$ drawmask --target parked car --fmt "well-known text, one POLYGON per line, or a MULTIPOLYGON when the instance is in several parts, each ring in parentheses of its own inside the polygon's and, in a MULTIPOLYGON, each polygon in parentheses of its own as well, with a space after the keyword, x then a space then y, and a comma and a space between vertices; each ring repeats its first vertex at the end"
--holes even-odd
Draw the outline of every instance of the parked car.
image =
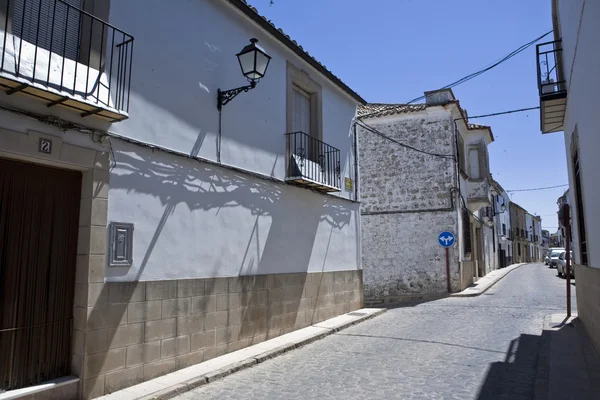
MULTIPOLYGON (((566 278, 566 251, 563 251, 559 256, 559 258, 557 262, 557 272, 559 277, 563 277, 566 278)), ((572 252, 570 252, 570 261, 569 259, 570 273, 571 277, 573 278, 575 277, 574 273, 574 269, 572 267, 572 252)))
POLYGON ((549 265, 552 269, 553 268, 557 267, 558 260, 561 253, 565 251, 564 249, 553 249, 551 252, 550 256, 549 265))
POLYGON ((544 258, 544 264, 547 265, 551 266, 551 256, 552 252, 556 250, 560 251, 564 251, 566 249, 562 248, 550 248, 546 253, 545 257, 544 258))

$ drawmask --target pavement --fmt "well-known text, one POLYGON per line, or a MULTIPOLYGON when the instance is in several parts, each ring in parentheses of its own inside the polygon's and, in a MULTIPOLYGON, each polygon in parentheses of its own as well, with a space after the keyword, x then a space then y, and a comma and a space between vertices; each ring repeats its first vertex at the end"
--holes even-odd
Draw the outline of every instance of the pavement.
POLYGON ((383 313, 387 309, 365 308, 341 315, 316 324, 240 350, 210 360, 148 381, 98 398, 104 400, 168 399, 182 392, 186 392, 195 388, 270 359, 286 352, 320 339, 346 328, 374 317, 383 313))
POLYGON ((450 297, 428 302, 417 302, 390 309, 384 314, 328 336, 305 346, 174 397, 178 400, 197 399, 321 399, 504 399, 517 400, 534 398, 542 330, 546 315, 565 312, 565 280, 556 277, 556 271, 541 264, 527 264, 513 270, 479 297, 450 297))
MULTIPOLYGON (((180 393, 172 397, 173 391, 167 396, 178 400, 199 399, 284 399, 288 400, 303 399, 446 399, 511 400, 587 398, 569 396, 569 388, 562 388, 567 397, 541 397, 555 390, 552 382, 562 382, 554 377, 563 373, 547 360, 562 359, 550 352, 560 341, 548 341, 545 328, 554 320, 547 316, 565 312, 565 280, 556 277, 556 270, 537 263, 521 265, 504 274, 478 296, 457 297, 451 296, 431 301, 420 301, 391 307, 379 316, 340 330, 329 329, 329 335, 291 351, 287 351, 274 358, 265 357, 246 349, 249 363, 240 363, 240 371, 223 375, 217 369, 215 373, 188 377, 190 384, 182 388, 180 393), (194 387, 193 378, 199 378, 201 386, 194 387)), ((592 373, 585 380, 591 385, 598 380, 592 373)), ((575 285, 571 300, 575 304, 575 285)), ((291 343, 289 348, 298 347, 291 343)))
POLYGON ((520 263, 518 264, 513 264, 504 268, 492 271, 468 287, 463 291, 451 294, 451 296, 456 297, 466 297, 477 296, 482 294, 486 292, 486 291, 509 273, 525 264, 526 263, 520 263))
POLYGON ((536 400, 595 400, 600 399, 600 361, 581 322, 576 315, 569 317, 565 313, 549 315, 546 319, 542 335, 541 354, 538 360, 538 378, 536 384, 536 400))

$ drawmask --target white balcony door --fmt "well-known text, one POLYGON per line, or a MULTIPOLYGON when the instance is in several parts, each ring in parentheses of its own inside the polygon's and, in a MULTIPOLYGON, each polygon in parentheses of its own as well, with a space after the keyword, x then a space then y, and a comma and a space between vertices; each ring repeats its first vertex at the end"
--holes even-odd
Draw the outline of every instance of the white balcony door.
POLYGON ((294 94, 293 99, 294 103, 292 120, 293 132, 303 132, 311 136, 311 95, 298 87, 294 86, 293 91, 294 94))
POLYGON ((63 0, 64 2, 53 0, 13 0, 12 27, 12 34, 19 37, 28 42, 55 53, 74 60, 78 60, 81 26, 81 12, 63 3, 68 4, 79 9, 83 9, 84 0, 63 0))

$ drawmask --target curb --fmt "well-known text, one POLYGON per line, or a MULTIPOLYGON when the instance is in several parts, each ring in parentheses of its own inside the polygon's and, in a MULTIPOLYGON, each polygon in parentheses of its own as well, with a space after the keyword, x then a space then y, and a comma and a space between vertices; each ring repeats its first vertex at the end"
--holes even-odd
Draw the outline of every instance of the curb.
MULTIPOLYGON (((519 268, 524 265, 531 264, 529 263, 520 263, 515 267, 509 270, 504 274, 483 289, 475 293, 463 293, 461 292, 450 294, 450 297, 475 297, 480 295, 484 293, 513 271, 519 268)), ((466 290, 469 288, 465 289, 466 290)))
MULTIPOLYGON (((369 315, 363 316, 355 320, 335 327, 329 328, 327 332, 317 334, 295 343, 290 343, 227 366, 161 390, 140 398, 140 400, 164 400, 172 398, 182 393, 187 392, 206 384, 225 377, 234 373, 251 367, 295 349, 299 348, 333 334, 349 327, 376 317, 387 311, 384 307, 369 315)), ((320 323, 312 326, 319 327, 320 323)))

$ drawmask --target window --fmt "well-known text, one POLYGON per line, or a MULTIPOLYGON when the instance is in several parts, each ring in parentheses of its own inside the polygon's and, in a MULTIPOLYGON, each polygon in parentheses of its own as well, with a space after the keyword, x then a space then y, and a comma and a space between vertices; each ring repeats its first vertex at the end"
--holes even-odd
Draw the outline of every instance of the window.
POLYGON ((464 147, 464 141, 462 137, 459 132, 457 132, 457 136, 458 136, 457 140, 459 163, 459 169, 462 174, 466 175, 465 162, 464 147))
POLYGON ((503 235, 506 235, 506 225, 504 222, 502 225, 502 231, 503 235))
POLYGON ((580 254, 580 263, 587 266, 588 260, 587 245, 585 223, 584 212, 581 183, 581 171, 578 150, 576 149, 573 154, 573 170, 575 181, 575 194, 576 212, 577 216, 579 240, 580 254))
POLYGON ((468 174, 470 179, 481 179, 480 166, 480 158, 479 149, 475 148, 470 148, 468 153, 469 157, 469 174, 468 174))
POLYGON ((462 227, 463 231, 464 251, 465 256, 472 254, 471 231, 471 225, 470 220, 469 213, 466 209, 462 209, 462 227))
POLYGON ((521 256, 521 246, 522 245, 518 244, 518 255, 521 256))
POLYGON ((57 2, 46 0, 15 0, 11 17, 13 35, 18 36, 29 43, 36 44, 40 47, 74 60, 78 59, 81 34, 82 14, 73 8, 83 9, 85 0, 66 0, 57 2))
POLYGON ((322 89, 320 85, 310 77, 308 73, 295 67, 295 66, 288 62, 287 67, 287 132, 294 132, 301 131, 317 139, 322 140, 322 89))

